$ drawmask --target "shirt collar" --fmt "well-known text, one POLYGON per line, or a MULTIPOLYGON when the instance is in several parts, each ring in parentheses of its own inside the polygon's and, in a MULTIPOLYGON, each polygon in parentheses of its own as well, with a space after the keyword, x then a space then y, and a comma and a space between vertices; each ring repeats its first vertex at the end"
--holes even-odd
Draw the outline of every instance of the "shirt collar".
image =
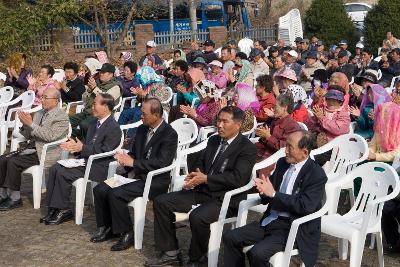
POLYGON ((229 146, 233 141, 236 137, 237 137, 239 133, 237 134, 233 137, 227 140, 226 140, 229 146))
POLYGON ((111 115, 110 113, 108 116, 104 117, 104 118, 99 120, 101 126, 111 115))
POLYGON ((307 161, 309 158, 306 158, 306 159, 302 161, 295 164, 293 164, 293 165, 297 171, 300 171, 301 169, 307 161))
POLYGON ((153 133, 155 133, 161 125, 162 124, 164 120, 161 120, 161 121, 156 127, 152 128, 151 127, 149 128, 153 130, 153 133))

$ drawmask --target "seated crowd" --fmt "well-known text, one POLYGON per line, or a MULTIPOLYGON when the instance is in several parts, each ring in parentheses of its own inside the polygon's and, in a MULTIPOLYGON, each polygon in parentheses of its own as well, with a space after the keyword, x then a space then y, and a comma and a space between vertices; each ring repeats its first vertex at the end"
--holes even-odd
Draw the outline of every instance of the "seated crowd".
MULTIPOLYGON (((254 165, 268 158, 284 147, 286 155, 274 165, 258 171, 253 190, 244 192, 231 199, 227 216, 236 217, 240 201, 246 199, 248 193, 259 192, 263 204, 270 204, 260 221, 223 233, 224 266, 244 266, 246 254, 251 266, 267 266, 268 260, 277 252, 284 250, 292 221, 319 210, 322 206, 327 178, 323 166, 331 157, 331 151, 310 158, 310 151, 352 131, 366 139, 369 145, 368 160, 392 163, 400 152, 400 79, 394 79, 394 88, 389 87, 393 78, 400 75, 400 48, 384 45, 377 60, 369 48, 358 42, 354 55, 349 51, 346 39, 326 50, 323 41, 313 36, 312 41, 297 37, 293 46, 288 46, 281 40, 271 47, 261 40, 255 40, 251 47, 239 47, 234 40, 222 47, 219 53, 215 53, 215 43, 209 39, 203 45, 203 52, 197 42, 189 43, 174 51, 172 59, 164 62, 156 52, 157 44, 148 40, 146 54, 135 64, 132 52, 122 52, 116 64, 111 64, 103 51, 87 58, 81 66, 74 62, 67 62, 63 68, 65 76, 63 81, 53 79, 56 70, 50 65, 43 65, 36 77, 27 63, 29 59, 24 54, 16 53, 9 57, 5 86, 13 86, 15 98, 29 89, 36 94, 32 106, 39 109, 33 116, 25 111, 18 111, 16 115, 22 124, 20 131, 26 141, 20 144, 19 149, 0 156, 0 212, 21 207, 21 174, 30 167, 39 165, 44 145, 65 138, 72 127, 72 135, 58 146, 48 149, 44 166, 46 179, 45 215, 39 220, 46 225, 59 225, 74 218, 70 200, 73 184, 87 172, 84 165, 69 167, 58 161, 62 153, 68 152, 70 157, 87 162, 90 156, 124 147, 113 155, 93 161, 88 178, 96 185, 93 190, 97 229, 89 240, 96 243, 120 237, 110 248, 114 251, 125 250, 132 246, 135 240, 128 204, 144 194, 147 173, 169 166, 177 156, 179 134, 170 124, 181 118, 191 118, 200 130, 213 126, 215 131, 207 137, 205 149, 187 159, 188 171, 181 191, 169 192, 171 180, 169 173, 159 174, 152 179, 149 197, 153 201, 155 250, 162 252, 159 257, 146 261, 145 266, 161 266, 183 263, 176 234, 175 213, 188 213, 192 236, 188 253, 190 267, 205 264, 210 236, 210 225, 218 219, 225 193, 244 186, 250 181, 254 165), (115 177, 107 177, 111 161, 118 161, 117 175, 133 179, 118 186, 115 177), (141 125, 124 133, 120 126, 140 121, 141 125), (80 112, 69 109, 67 114, 65 107, 82 100, 80 112), (243 248, 250 245, 254 246, 244 255, 243 248), (121 103, 124 98, 133 98, 133 105, 128 100, 121 103)), ((397 223, 400 219, 400 201, 396 198, 384 205, 382 219, 382 228, 389 252, 400 252, 400 236, 397 223)), ((317 261, 321 220, 314 220, 307 223, 308 230, 298 234, 296 241, 300 256, 306 266, 314 266, 317 261)))

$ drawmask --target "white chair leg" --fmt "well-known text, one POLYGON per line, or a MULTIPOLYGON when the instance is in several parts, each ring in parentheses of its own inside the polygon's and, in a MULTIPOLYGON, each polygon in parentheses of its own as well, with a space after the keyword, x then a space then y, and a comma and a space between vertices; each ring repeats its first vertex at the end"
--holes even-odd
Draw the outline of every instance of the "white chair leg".
POLYGON ((4 123, 0 125, 0 155, 4 154, 4 153, 6 150, 7 139, 8 129, 4 123))
POLYGON ((378 232, 378 233, 372 235, 376 237, 376 244, 377 248, 378 256, 379 267, 384 267, 384 258, 383 253, 382 236, 382 232, 378 232))
POLYGON ((369 249, 374 249, 375 245, 375 243, 376 235, 373 233, 371 233, 370 236, 370 244, 369 249))
POLYGON ((210 225, 210 235, 208 249, 208 267, 217 267, 220 247, 223 229, 223 224, 216 222, 215 222, 210 225))
POLYGON ((96 187, 98 183, 96 182, 91 181, 91 200, 93 207, 95 206, 94 201, 94 192, 93 194, 94 187, 96 187))
POLYGON ((85 197, 86 186, 84 183, 82 178, 76 181, 76 196, 75 219, 75 223, 78 225, 82 224, 83 214, 84 205, 85 197))
POLYGON ((361 265, 362 258, 364 249, 365 239, 366 235, 362 237, 354 238, 351 243, 350 248, 350 267, 360 267, 361 265))
POLYGON ((145 202, 144 204, 142 200, 137 199, 138 203, 135 203, 134 208, 134 241, 135 249, 139 250, 142 249, 143 237, 145 218, 145 202))
POLYGON ((33 184, 33 199, 34 209, 40 209, 41 198, 42 188, 42 176, 39 177, 37 174, 33 173, 32 172, 33 184))
POLYGON ((346 260, 348 255, 348 240, 344 239, 339 239, 339 259, 344 260, 346 260))

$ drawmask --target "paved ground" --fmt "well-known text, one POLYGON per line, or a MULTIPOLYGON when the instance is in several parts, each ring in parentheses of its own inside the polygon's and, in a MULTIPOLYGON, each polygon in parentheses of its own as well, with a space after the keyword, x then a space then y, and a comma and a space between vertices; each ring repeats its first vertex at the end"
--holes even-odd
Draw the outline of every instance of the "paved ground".
MULTIPOLYGON (((95 229, 94 213, 91 208, 85 206, 83 225, 77 226, 71 221, 58 226, 46 226, 38 222, 42 212, 33 209, 32 200, 31 183, 30 179, 24 179, 23 186, 23 197, 24 205, 22 209, 0 213, 0 266, 142 266, 146 258, 155 257, 153 237, 153 215, 150 205, 148 209, 145 231, 143 251, 137 251, 132 248, 123 252, 112 252, 109 249, 113 242, 107 242, 99 244, 95 244, 88 242, 90 235, 95 229)), ((322 267, 340 267, 349 265, 348 261, 341 261, 337 259, 337 244, 335 239, 323 235, 320 250, 320 254, 317 266, 322 267)), ((376 251, 365 248, 362 266, 378 267, 376 251)), ((181 242, 181 246, 186 254, 190 235, 189 229, 186 227, 178 230, 178 237, 181 242)), ((399 256, 395 257, 385 256, 385 266, 400 266, 399 256)), ((254 213, 252 218, 258 218, 254 213)))

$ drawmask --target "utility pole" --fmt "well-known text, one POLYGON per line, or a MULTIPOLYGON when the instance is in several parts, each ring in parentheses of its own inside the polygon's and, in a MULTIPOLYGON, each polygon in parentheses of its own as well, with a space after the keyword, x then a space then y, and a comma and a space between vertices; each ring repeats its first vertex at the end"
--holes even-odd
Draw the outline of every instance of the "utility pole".
POLYGON ((174 31, 174 4, 173 0, 169 0, 169 12, 170 28, 170 33, 173 33, 174 31))
POLYGON ((189 11, 191 24, 192 34, 192 41, 194 41, 196 40, 197 26, 196 7, 196 5, 195 0, 189 0, 189 11))

